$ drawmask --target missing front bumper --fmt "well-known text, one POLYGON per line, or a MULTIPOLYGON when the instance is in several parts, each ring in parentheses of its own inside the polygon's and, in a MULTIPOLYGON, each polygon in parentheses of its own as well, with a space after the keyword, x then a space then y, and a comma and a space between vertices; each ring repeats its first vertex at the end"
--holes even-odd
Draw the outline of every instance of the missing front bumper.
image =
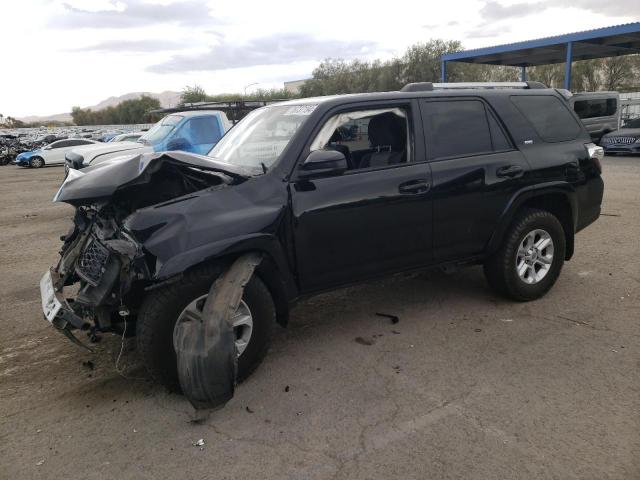
POLYGON ((52 266, 42 277, 40 281, 40 289, 43 313, 44 317, 49 323, 66 336, 74 343, 82 347, 92 351, 91 347, 83 343, 73 335, 72 330, 76 329, 83 330, 89 330, 90 324, 76 314, 60 291, 57 286, 62 282, 59 274, 52 266))

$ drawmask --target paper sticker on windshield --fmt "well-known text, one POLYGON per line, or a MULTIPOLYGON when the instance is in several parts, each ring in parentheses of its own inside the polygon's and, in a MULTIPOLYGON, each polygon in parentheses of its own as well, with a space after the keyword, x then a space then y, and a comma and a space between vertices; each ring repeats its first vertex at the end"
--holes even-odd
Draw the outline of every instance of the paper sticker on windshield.
POLYGON ((290 107, 283 115, 310 115, 314 111, 318 104, 312 104, 310 105, 299 105, 290 107))

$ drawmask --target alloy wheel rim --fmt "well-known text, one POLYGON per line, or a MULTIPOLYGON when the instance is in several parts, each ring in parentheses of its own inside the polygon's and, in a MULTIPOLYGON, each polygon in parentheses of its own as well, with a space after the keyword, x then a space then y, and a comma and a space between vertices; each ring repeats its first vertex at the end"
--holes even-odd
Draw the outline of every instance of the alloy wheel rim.
POLYGON ((524 282, 531 285, 536 284, 543 280, 549 272, 553 262, 554 254, 554 246, 552 237, 547 231, 540 229, 535 229, 526 234, 521 241, 517 252, 515 264, 516 270, 520 279, 524 282))
MULTIPOLYGON (((253 320, 251 312, 247 304, 242 299, 232 318, 232 326, 236 337, 235 344, 238 357, 240 357, 246 349, 250 341, 253 329, 253 320)), ((202 313, 207 296, 206 294, 195 299, 186 306, 180 314, 176 323, 177 325, 185 316, 191 320, 196 320, 200 321, 202 317, 202 313)))

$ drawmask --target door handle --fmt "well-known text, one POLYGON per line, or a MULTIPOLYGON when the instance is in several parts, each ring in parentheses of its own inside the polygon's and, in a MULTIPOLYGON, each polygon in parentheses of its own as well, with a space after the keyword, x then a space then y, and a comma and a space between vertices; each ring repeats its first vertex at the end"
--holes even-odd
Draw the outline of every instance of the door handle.
POLYGON ((518 165, 510 165, 506 166, 500 167, 496 170, 496 176, 503 178, 512 178, 520 176, 524 173, 524 169, 518 165))
POLYGON ((422 194, 428 192, 430 188, 430 183, 423 179, 414 180, 405 182, 400 184, 398 188, 399 192, 403 194, 422 194))

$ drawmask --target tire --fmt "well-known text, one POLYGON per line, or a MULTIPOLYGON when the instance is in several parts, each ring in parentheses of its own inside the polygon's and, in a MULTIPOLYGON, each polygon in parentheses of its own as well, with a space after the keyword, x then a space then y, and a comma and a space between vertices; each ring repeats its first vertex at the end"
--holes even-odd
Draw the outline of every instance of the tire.
POLYGON ((566 246, 565 233, 561 223, 552 213, 543 210, 531 209, 525 209, 517 215, 506 234, 502 244, 497 252, 484 262, 484 273, 491 288, 498 293, 508 298, 518 301, 528 301, 537 299, 545 295, 555 283, 561 271, 564 262, 566 246), (544 234, 548 235, 552 243, 539 252, 535 249, 523 248, 519 255, 519 249, 528 236, 531 245, 545 245, 542 240, 546 238, 544 234), (524 278, 518 273, 518 264, 525 270, 524 278))
MULTIPOLYGON (((181 392, 178 376, 176 355, 173 345, 173 333, 176 322, 183 310, 195 300, 207 294, 220 271, 218 267, 205 267, 187 274, 180 282, 152 291, 144 300, 138 315, 136 330, 138 350, 150 376, 156 381, 164 385, 171 391, 181 392)), ((253 322, 253 327, 246 347, 238 359, 237 381, 243 381, 256 369, 265 357, 270 345, 275 324, 275 307, 270 293, 262 281, 255 274, 245 287, 242 300, 249 309, 253 322)))
POLYGON ((32 157, 29 162, 29 165, 33 168, 40 168, 44 167, 45 163, 43 159, 40 157, 35 156, 37 157, 32 157))

